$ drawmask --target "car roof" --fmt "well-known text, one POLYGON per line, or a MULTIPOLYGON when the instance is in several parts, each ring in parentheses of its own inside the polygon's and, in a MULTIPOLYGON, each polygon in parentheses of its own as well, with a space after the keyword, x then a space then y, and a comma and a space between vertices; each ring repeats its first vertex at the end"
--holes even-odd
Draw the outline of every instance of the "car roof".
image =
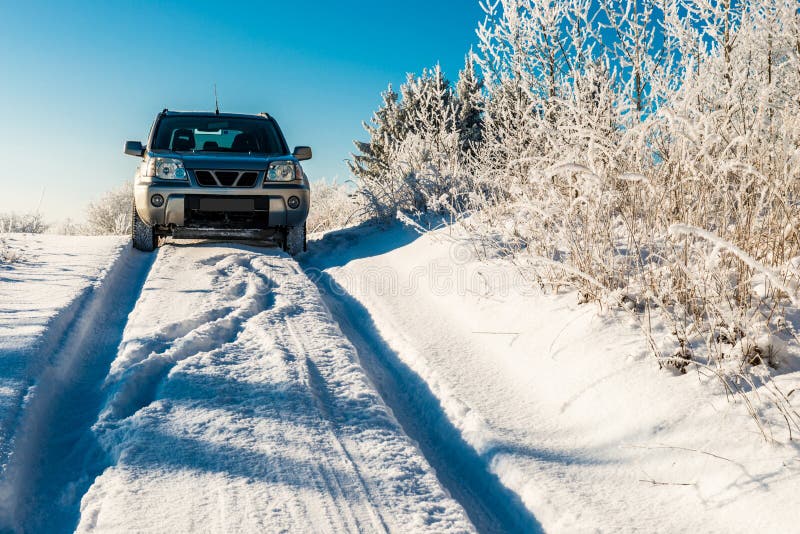
POLYGON ((161 113, 166 116, 201 116, 208 117, 208 116, 224 118, 264 118, 269 119, 270 117, 268 113, 250 114, 226 113, 217 113, 214 111, 181 111, 165 110, 161 113))

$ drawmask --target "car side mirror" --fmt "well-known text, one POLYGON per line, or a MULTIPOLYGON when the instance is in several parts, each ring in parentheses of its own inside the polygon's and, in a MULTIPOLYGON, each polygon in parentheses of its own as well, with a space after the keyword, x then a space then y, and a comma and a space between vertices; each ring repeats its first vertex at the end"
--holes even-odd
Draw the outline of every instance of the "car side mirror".
POLYGON ((125 144, 124 153, 128 155, 139 157, 143 157, 145 153, 145 150, 141 142, 137 141, 127 141, 125 144))
POLYGON ((310 160, 312 157, 312 149, 307 146, 296 146, 293 152, 293 156, 300 161, 310 160))

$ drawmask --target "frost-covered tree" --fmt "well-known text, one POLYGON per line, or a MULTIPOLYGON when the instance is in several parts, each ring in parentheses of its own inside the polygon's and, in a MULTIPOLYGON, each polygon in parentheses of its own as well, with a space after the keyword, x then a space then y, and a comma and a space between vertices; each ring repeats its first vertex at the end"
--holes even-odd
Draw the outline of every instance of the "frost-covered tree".
POLYGON ((364 122, 363 126, 369 136, 369 141, 353 141, 358 152, 352 155, 352 159, 348 163, 350 170, 358 179, 366 181, 381 181, 388 170, 388 154, 394 144, 405 135, 406 129, 403 123, 401 110, 398 102, 399 97, 390 84, 386 91, 382 95, 382 104, 374 114, 371 122, 364 122))
POLYGON ((482 139, 484 102, 483 89, 483 81, 478 77, 475 66, 474 54, 470 52, 465 59, 465 66, 460 72, 456 86, 457 106, 457 121, 456 125, 464 151, 471 154, 476 150, 482 139))
POLYGON ((47 230, 49 226, 45 221, 41 213, 37 212, 31 212, 22 214, 14 213, 6 213, 0 214, 0 233, 43 233, 47 230))
POLYGON ((661 3, 654 0, 600 0, 600 13, 603 17, 597 29, 597 36, 605 47, 607 56, 613 64, 617 65, 618 81, 622 90, 623 99, 632 122, 640 122, 647 114, 654 111, 658 94, 654 92, 653 82, 668 59, 664 41, 661 22, 664 18, 661 3))
POLYGON ((133 185, 131 181, 127 181, 120 186, 106 193, 99 199, 89 203, 86 212, 86 221, 85 230, 88 234, 99 235, 111 234, 118 235, 126 235, 130 233, 131 215, 133 200, 133 185))
POLYGON ((450 82, 445 77, 439 64, 417 76, 410 74, 400 89, 401 99, 394 92, 384 94, 384 103, 375 114, 372 124, 364 125, 371 137, 368 143, 355 142, 360 154, 354 155, 351 169, 359 183, 358 193, 365 202, 369 211, 382 218, 393 216, 396 210, 425 211, 430 208, 438 209, 451 203, 456 196, 454 175, 463 175, 463 154, 458 117, 458 100, 450 82))
POLYGON ((457 107, 456 98, 450 83, 443 74, 439 64, 432 68, 423 70, 420 76, 409 75, 407 82, 401 87, 402 98, 402 109, 409 132, 419 134, 445 134, 454 132, 457 127, 457 107))
POLYGON ((385 207, 398 202, 397 193, 400 186, 393 175, 391 165, 392 154, 396 146, 405 138, 408 130, 403 111, 399 103, 399 96, 390 85, 382 95, 382 104, 373 115, 372 122, 362 123, 370 138, 366 142, 355 140, 354 144, 359 153, 352 154, 352 159, 348 161, 348 165, 359 184, 358 192, 371 210, 380 216, 386 216, 385 207))
POLYGON ((478 156, 479 162, 478 173, 481 179, 489 184, 493 189, 510 187, 527 179, 527 169, 540 155, 541 138, 535 135, 541 118, 541 105, 519 79, 506 78, 497 85, 491 87, 484 114, 483 139, 478 156))
POLYGON ((421 211, 446 209, 460 194, 458 181, 464 174, 462 167, 463 154, 458 126, 458 101, 450 83, 445 77, 439 65, 426 70, 418 77, 411 76, 401 90, 403 95, 402 108, 409 126, 409 134, 398 147, 394 155, 394 170, 399 173, 405 189, 404 202, 397 207, 404 210, 421 211))

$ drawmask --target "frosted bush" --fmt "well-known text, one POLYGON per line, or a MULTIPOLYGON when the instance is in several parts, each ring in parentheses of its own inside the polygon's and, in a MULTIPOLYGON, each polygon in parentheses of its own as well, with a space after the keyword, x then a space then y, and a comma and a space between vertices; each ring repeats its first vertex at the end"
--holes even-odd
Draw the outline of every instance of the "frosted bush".
MULTIPOLYGON (((648 3, 629 10, 626 3, 599 3, 599 13, 583 2, 568 2, 549 7, 520 0, 502 2, 503 13, 490 12, 489 22, 481 27, 481 67, 495 76, 487 95, 485 137, 500 141, 482 144, 476 168, 478 181, 491 185, 492 195, 476 198, 472 229, 484 239, 523 258, 545 284, 576 286, 584 299, 619 305, 638 315, 659 363, 685 372, 690 363, 721 378, 727 390, 744 394, 754 388, 750 376, 769 379, 762 367, 782 365, 786 342, 797 348, 797 338, 784 314, 795 307, 798 275, 789 262, 800 253, 797 231, 800 129, 798 12, 793 2, 773 1, 714 5, 683 2, 668 4, 665 13, 648 3), (588 35, 609 40, 602 27, 615 27, 609 52, 598 55, 588 35), (670 326, 670 336, 656 339, 649 325, 657 317, 670 326), (572 53, 558 54, 561 46, 574 47, 572 53), (663 27, 651 22, 659 16, 666 18, 663 27), (689 20, 678 12, 691 6, 689 20), (560 28, 553 37, 542 28, 560 28)), ((773 381, 766 386, 791 428, 800 429, 800 418, 773 381)), ((758 411, 748 399, 751 414, 760 422, 758 411)))
POLYGON ((87 232, 85 223, 80 222, 68 217, 56 223, 48 228, 48 233, 60 235, 85 235, 89 232, 87 232))
POLYGON ((129 181, 106 193, 97 200, 90 202, 86 211, 86 221, 84 232, 91 235, 125 235, 131 232, 131 217, 133 201, 133 184, 129 181))
POLYGON ((361 220, 362 209, 356 201, 350 188, 333 180, 329 181, 321 180, 312 184, 312 198, 311 207, 307 223, 307 232, 322 232, 337 229, 356 224, 361 220))
POLYGON ((44 221, 43 216, 39 213, 30 213, 22 214, 10 213, 0 214, 0 233, 32 233, 36 234, 45 232, 49 226, 44 221))
POLYGON ((5 264, 11 263, 19 259, 19 252, 11 247, 7 242, 4 237, 0 236, 0 263, 5 264))
POLYGON ((383 94, 384 103, 365 127, 370 135, 370 142, 355 142, 359 152, 350 163, 351 170, 358 179, 357 193, 366 210, 371 216, 382 219, 391 219, 398 212, 452 211, 454 207, 463 208, 463 199, 470 189, 464 185, 471 182, 464 154, 471 154, 482 137, 482 103, 480 93, 483 84, 476 77, 472 56, 468 56, 455 91, 438 65, 416 77, 411 74, 401 88, 402 98, 390 88, 383 94))

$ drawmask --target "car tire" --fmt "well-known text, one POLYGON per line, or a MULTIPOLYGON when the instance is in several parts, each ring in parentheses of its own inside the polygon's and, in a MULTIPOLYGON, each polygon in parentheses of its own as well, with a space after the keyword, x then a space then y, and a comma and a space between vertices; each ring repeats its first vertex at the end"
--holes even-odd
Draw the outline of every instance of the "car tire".
POLYGON ((131 233, 133 247, 138 250, 146 252, 151 252, 157 248, 158 240, 153 227, 148 225, 139 217, 135 204, 133 204, 132 214, 131 233))
POLYGON ((306 225, 305 224, 286 228, 284 243, 284 250, 291 255, 294 256, 306 250, 306 225))

